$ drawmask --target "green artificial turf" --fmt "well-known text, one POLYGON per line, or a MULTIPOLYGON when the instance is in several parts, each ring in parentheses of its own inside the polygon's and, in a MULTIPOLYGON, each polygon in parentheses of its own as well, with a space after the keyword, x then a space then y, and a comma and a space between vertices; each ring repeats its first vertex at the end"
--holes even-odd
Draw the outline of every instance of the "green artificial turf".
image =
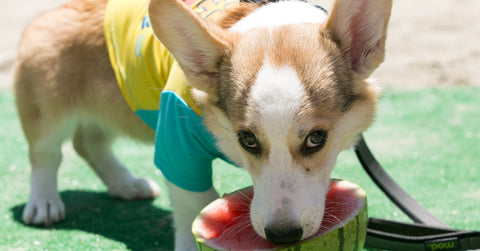
MULTIPOLYGON (((0 183, 2 191, 0 195, 0 250, 173 250, 173 240, 171 211, 163 178, 152 165, 153 149, 149 146, 139 145, 127 140, 121 140, 116 145, 115 150, 122 161, 137 175, 154 177, 163 188, 162 196, 155 200, 127 202, 112 198, 106 194, 104 185, 68 145, 63 149, 64 157, 59 174, 58 186, 67 209, 67 218, 63 223, 46 228, 26 226, 21 223, 21 212, 28 198, 29 182, 29 167, 26 144, 15 112, 13 94, 9 91, 0 89, 0 119, 2 126, 0 133, 0 183)), ((365 134, 365 138, 376 156, 398 183, 432 212, 453 227, 480 231, 480 89, 465 87, 403 91, 387 89, 380 103, 377 121, 365 134)), ((359 184, 367 191, 370 216, 407 221, 407 217, 384 196, 362 170, 352 151, 347 151, 341 154, 332 176, 346 179, 359 184)), ((245 172, 219 161, 215 163, 214 182, 220 193, 230 192, 250 184, 250 179, 245 172)))

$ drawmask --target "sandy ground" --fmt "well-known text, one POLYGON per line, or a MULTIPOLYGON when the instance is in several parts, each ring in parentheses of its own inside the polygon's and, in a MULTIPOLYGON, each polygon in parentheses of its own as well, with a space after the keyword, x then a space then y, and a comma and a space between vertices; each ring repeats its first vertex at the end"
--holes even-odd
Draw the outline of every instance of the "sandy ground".
MULTIPOLYGON (((480 25, 478 21, 480 14, 480 0, 396 0, 394 3, 387 42, 387 53, 385 62, 373 75, 381 86, 393 86, 403 88, 411 88, 429 86, 445 86, 449 85, 468 86, 480 86, 480 25)), ((53 8, 66 0, 0 0, 0 88, 9 88, 12 83, 12 68, 16 53, 16 47, 22 31, 27 24, 43 11, 53 8)), ((328 8, 333 0, 313 0, 321 3, 328 8)))

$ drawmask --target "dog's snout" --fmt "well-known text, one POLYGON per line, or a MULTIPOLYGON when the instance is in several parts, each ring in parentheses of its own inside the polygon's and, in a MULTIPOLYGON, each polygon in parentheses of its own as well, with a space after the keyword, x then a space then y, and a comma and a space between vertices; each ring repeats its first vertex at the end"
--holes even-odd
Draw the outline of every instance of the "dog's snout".
POLYGON ((296 226, 292 226, 279 228, 272 226, 268 227, 265 227, 264 231, 265 231, 266 238, 270 241, 277 244, 288 244, 297 242, 301 240, 303 233, 303 231, 301 227, 296 226))

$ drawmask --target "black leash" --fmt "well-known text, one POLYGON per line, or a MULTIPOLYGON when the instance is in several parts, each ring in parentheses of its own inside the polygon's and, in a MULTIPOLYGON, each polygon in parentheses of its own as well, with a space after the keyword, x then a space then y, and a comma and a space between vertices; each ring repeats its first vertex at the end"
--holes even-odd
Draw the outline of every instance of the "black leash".
POLYGON ((375 158, 371 152, 362 136, 357 145, 355 151, 360 162, 365 170, 372 179, 394 204, 398 206, 411 219, 416 223, 406 223, 374 218, 369 218, 365 248, 371 248, 388 250, 411 251, 432 251, 455 250, 480 250, 480 231, 467 231, 452 229, 442 221, 433 215, 399 186, 385 171, 375 158))

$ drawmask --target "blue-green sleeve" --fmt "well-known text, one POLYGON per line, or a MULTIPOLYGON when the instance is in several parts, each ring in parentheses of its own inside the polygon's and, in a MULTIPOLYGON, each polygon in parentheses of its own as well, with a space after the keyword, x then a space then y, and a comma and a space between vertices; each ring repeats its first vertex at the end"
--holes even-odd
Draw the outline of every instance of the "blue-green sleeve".
POLYGON ((195 113, 185 102, 185 101, 174 92, 170 91, 164 91, 161 95, 160 107, 158 117, 155 140, 155 152, 154 161, 156 166, 160 169, 167 180, 180 187, 187 190, 200 192, 205 191, 212 187, 212 160, 218 157, 222 157, 222 155, 217 149, 213 137, 206 129, 202 122, 202 118, 195 113))

